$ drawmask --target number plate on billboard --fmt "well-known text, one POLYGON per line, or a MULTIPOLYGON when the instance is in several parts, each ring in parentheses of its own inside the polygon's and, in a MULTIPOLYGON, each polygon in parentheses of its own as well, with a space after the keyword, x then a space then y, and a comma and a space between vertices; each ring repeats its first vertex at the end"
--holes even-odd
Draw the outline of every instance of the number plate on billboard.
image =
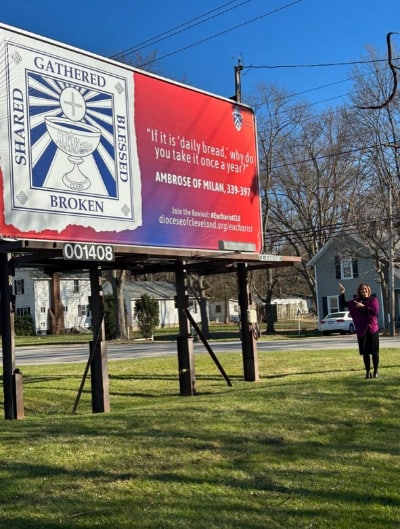
POLYGON ((113 246, 109 245, 82 243, 66 243, 63 248, 63 257, 68 260, 89 261, 103 261, 110 262, 114 261, 115 255, 113 246))

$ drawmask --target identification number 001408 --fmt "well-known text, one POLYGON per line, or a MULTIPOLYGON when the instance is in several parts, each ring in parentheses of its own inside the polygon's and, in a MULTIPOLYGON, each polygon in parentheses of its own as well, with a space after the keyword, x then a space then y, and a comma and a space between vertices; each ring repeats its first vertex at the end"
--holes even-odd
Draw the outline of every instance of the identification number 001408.
POLYGON ((91 261, 105 261, 110 262, 114 261, 115 255, 113 245, 108 245, 85 243, 65 243, 63 249, 63 257, 68 260, 91 261))

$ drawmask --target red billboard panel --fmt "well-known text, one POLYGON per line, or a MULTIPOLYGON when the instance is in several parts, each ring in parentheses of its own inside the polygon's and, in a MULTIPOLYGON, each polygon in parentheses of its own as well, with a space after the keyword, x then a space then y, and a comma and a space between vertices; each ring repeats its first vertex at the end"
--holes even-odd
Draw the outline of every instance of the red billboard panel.
POLYGON ((255 122, 253 111, 246 106, 56 43, 0 25, 0 77, 3 81, 0 96, 0 238, 7 238, 106 243, 111 244, 208 250, 237 249, 260 252, 262 243, 255 122))

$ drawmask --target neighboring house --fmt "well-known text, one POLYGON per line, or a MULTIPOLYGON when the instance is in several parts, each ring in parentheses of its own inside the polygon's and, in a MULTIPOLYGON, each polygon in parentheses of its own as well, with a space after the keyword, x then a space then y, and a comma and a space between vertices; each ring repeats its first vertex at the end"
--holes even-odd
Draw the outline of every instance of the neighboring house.
MULTIPOLYGON (((384 328, 383 301, 380 280, 375 261, 372 255, 357 236, 349 235, 342 235, 331 238, 309 262, 307 266, 314 266, 317 300, 317 311, 319 320, 329 313, 343 309, 339 303, 339 281, 343 284, 346 290, 346 298, 350 299, 356 294, 359 284, 363 282, 367 283, 371 286, 372 294, 378 297, 381 308, 379 316, 379 327, 384 328)), ((395 271, 395 303, 397 319, 399 315, 399 301, 400 275, 395 271)))
MULTIPOLYGON (((284 298, 271 300, 271 304, 276 308, 276 320, 279 321, 287 319, 294 319, 303 314, 308 314, 309 308, 307 300, 302 298, 284 298)), ((231 299, 227 302, 223 301, 215 302, 210 302, 210 321, 220 322, 224 323, 225 321, 238 323, 240 319, 240 309, 238 300, 231 299)), ((256 294, 254 297, 256 303, 259 308, 259 318, 264 312, 265 305, 256 294)))
POLYGON ((34 269, 22 268, 24 269, 16 269, 13 279, 13 293, 15 296, 15 314, 18 316, 24 316, 28 315, 32 317, 34 324, 36 334, 46 334, 49 328, 50 290, 51 277, 38 270, 34 269))
POLYGON ((238 323, 240 318, 240 310, 238 300, 228 299, 229 300, 222 301, 210 302, 209 309, 209 319, 214 322, 219 323, 231 322, 238 323))
POLYGON ((276 305, 276 309, 277 319, 279 321, 287 319, 294 319, 304 314, 308 314, 309 310, 308 304, 306 299, 300 298, 284 298, 280 299, 273 299, 271 302, 272 305, 276 305))
MULTIPOLYGON (((128 325, 133 328, 137 327, 134 316, 136 300, 140 298, 144 293, 157 301, 159 306, 160 327, 176 326, 179 324, 178 311, 175 305, 176 289, 174 282, 162 281, 126 281, 123 286, 123 293, 125 306, 127 314, 128 325)), ((198 324, 201 320, 200 309, 198 304, 193 295, 189 295, 189 310, 194 319, 198 324)), ((112 286, 107 280, 103 285, 103 289, 104 295, 112 294, 112 286)))
POLYGON ((60 275, 60 296, 61 302, 64 308, 64 325, 65 329, 72 329, 83 330, 91 327, 91 314, 89 302, 89 298, 91 294, 91 288, 89 274, 81 273, 64 273, 60 275))
POLYGON ((33 320, 36 334, 45 334, 55 332, 55 327, 63 331, 69 331, 73 329, 87 329, 91 324, 91 317, 89 308, 90 280, 87 273, 62 273, 51 276, 37 269, 23 268, 17 268, 13 280, 13 293, 15 297, 15 309, 16 315, 30 315, 33 320))

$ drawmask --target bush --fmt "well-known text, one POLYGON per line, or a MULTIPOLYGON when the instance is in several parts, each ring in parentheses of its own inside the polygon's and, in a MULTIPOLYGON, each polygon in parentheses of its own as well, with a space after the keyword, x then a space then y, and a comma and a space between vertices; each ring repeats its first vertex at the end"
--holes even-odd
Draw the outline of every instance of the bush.
POLYGON ((26 315, 22 316, 16 315, 15 318, 14 323, 15 335, 20 336, 31 336, 35 335, 35 329, 33 319, 31 315, 26 315))
POLYGON ((135 316, 137 320, 139 329, 141 333, 144 338, 150 338, 154 335, 154 330, 159 324, 159 306, 157 301, 146 294, 143 294, 135 303, 135 316))

